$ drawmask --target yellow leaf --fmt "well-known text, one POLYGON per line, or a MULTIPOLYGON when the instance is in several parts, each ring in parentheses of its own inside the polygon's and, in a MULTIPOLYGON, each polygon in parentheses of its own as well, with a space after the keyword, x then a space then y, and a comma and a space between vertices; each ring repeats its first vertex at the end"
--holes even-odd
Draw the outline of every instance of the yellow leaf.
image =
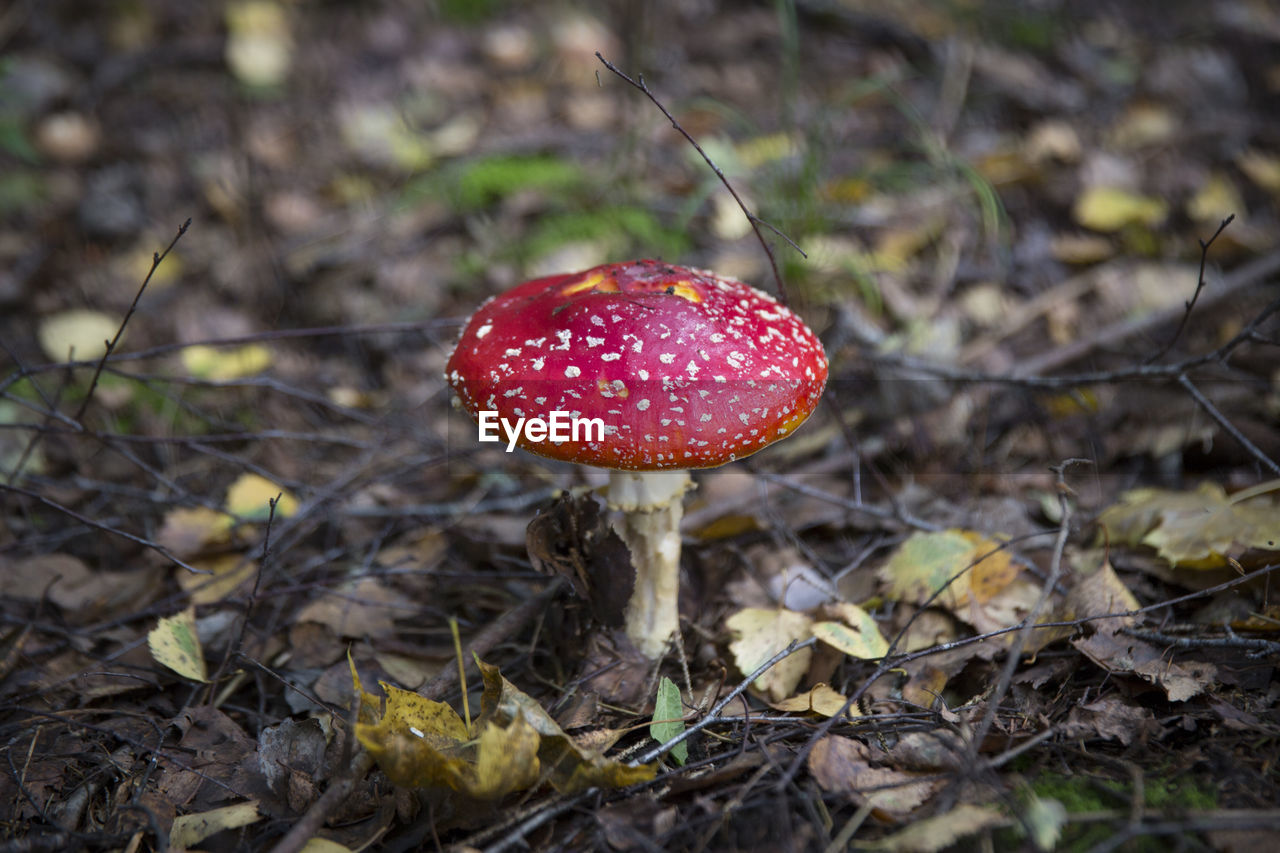
MULTIPOLYGON (((825 717, 838 715, 848 699, 825 683, 818 683, 811 690, 771 704, 777 711, 798 713, 815 713, 825 717)), ((845 713, 846 717, 853 718, 861 715, 859 708, 854 704, 849 706, 845 713)))
POLYGON ((212 572, 208 575, 196 574, 179 567, 176 575, 180 588, 189 593, 190 602, 197 605, 215 603, 223 600, 253 578, 257 568, 257 563, 238 554, 226 554, 192 561, 192 567, 212 572))
POLYGON ((212 381, 229 381, 260 373, 273 363, 272 351, 261 344, 249 344, 244 346, 229 349, 204 345, 192 345, 183 349, 181 358, 184 367, 191 376, 212 381))
POLYGON ((873 659, 882 657, 888 653, 888 645, 873 617, 863 609, 851 603, 842 603, 835 606, 842 621, 827 621, 814 623, 811 628, 813 636, 850 656, 863 659, 873 659))
POLYGON ((888 851, 892 853, 933 853, 951 846, 960 840, 988 828, 1003 824, 1005 819, 999 812, 989 808, 968 804, 960 804, 947 813, 911 822, 905 829, 875 842, 868 849, 888 851))
POLYGON ((302 849, 300 853, 351 853, 350 848, 331 840, 316 836, 309 839, 302 849))
POLYGON ((172 824, 168 843, 171 848, 184 849, 200 843, 214 834, 229 829, 234 829, 254 823, 260 819, 256 800, 249 801, 200 813, 176 817, 172 824))
POLYGON ((148 644, 153 658, 160 664, 189 679, 202 682, 207 682, 207 671, 195 622, 195 609, 193 605, 175 616, 161 618, 156 627, 148 633, 148 644))
POLYGON ((356 736, 394 783, 414 787, 447 787, 479 799, 496 799, 514 791, 530 788, 545 779, 564 794, 592 787, 618 787, 653 779, 657 764, 629 766, 576 746, 537 703, 504 680, 496 668, 477 660, 486 684, 482 716, 477 722, 478 737, 470 739, 465 723, 450 706, 382 683, 387 696, 385 712, 379 714, 376 699, 363 691, 354 664, 350 660, 354 687, 361 698, 360 722, 356 725, 356 736))
POLYGON ((1107 232, 1118 231, 1130 225, 1156 226, 1165 220, 1168 212, 1167 205, 1159 199, 1144 196, 1115 187, 1090 187, 1077 199, 1074 209, 1074 217, 1078 223, 1093 230, 1107 232))
POLYGON ((269 513, 269 501, 279 495, 275 510, 276 518, 289 517, 297 511, 297 500, 286 490, 262 476, 252 473, 247 473, 240 476, 228 490, 226 503, 228 511, 237 516, 251 520, 266 520, 269 513))
POLYGON ((1173 565, 1185 568, 1218 568, 1228 564, 1227 558, 1250 548, 1272 551, 1280 550, 1280 506, 1263 493, 1280 485, 1280 481, 1273 481, 1254 488, 1250 493, 1229 498, 1221 486, 1207 481, 1192 493, 1154 489, 1139 489, 1124 493, 1119 502, 1102 513, 1098 520, 1112 543, 1150 546, 1173 565))
MULTIPOLYGON (((784 609, 745 608, 728 619, 726 625, 735 638, 729 648, 740 671, 748 675, 794 641, 808 639, 811 635, 812 620, 804 614, 784 609)), ((807 648, 796 652, 774 665, 755 681, 753 686, 774 702, 793 694, 800 680, 808 669, 812 651, 807 648)))
POLYGON ((469 794, 480 798, 495 799, 513 791, 525 789, 535 784, 541 772, 541 766, 538 757, 539 735, 521 713, 505 727, 493 722, 486 724, 480 736, 474 776, 469 794))
POLYGON ((148 282, 148 292, 153 293, 173 283, 184 269, 181 258, 177 251, 170 251, 158 266, 154 265, 155 253, 152 245, 148 243, 130 251, 124 260, 123 265, 129 280, 143 281, 150 273, 151 278, 148 282))
POLYGON ((1194 220, 1215 225, 1228 216, 1235 214, 1238 223, 1246 213, 1243 201, 1238 190, 1228 177, 1221 173, 1214 173, 1208 179, 1188 201, 1186 207, 1188 216, 1194 220))
POLYGON ((292 42, 285 10, 280 5, 269 0, 246 0, 228 6, 226 12, 228 35, 225 47, 225 56, 228 66, 239 81, 251 87, 273 87, 284 83, 288 75, 292 56, 292 42))
POLYGON ((735 148, 742 165, 749 169, 755 169, 768 163, 796 155, 799 150, 799 135, 779 132, 755 137, 737 144, 735 148))
POLYGON ((1274 194, 1280 194, 1280 157, 1262 152, 1255 149, 1250 149, 1237 157, 1236 162, 1242 171, 1257 185, 1274 194))
POLYGON ((623 787, 652 779, 656 774, 658 764, 628 765, 604 756, 598 751, 586 748, 566 735, 560 727, 540 705, 501 676, 499 668, 476 659, 476 663, 481 672, 485 687, 482 697, 482 718, 501 722, 518 716, 526 720, 541 736, 538 754, 543 770, 549 782, 561 793, 573 793, 591 787, 623 787))
POLYGON ((1061 234, 1051 238, 1050 251, 1055 260, 1070 264, 1090 264, 1105 260, 1115 254, 1115 247, 1109 238, 1094 235, 1076 234, 1061 234))
POLYGON ((100 358, 106 351, 106 342, 114 337, 120 326, 120 320, 102 312, 85 309, 73 309, 47 317, 40 321, 37 334, 42 350, 51 360, 58 361, 70 358, 74 360, 92 360, 100 358))
POLYGON ((1177 120, 1173 113, 1167 108, 1157 104, 1141 103, 1133 105, 1112 129, 1109 135, 1111 144, 1118 148, 1127 149, 1135 149, 1164 143, 1170 140, 1177 131, 1177 120))
POLYGON ((210 544, 222 544, 229 540, 229 532, 235 520, 226 513, 204 507, 174 509, 167 513, 156 538, 161 545, 183 559, 198 553, 210 544))

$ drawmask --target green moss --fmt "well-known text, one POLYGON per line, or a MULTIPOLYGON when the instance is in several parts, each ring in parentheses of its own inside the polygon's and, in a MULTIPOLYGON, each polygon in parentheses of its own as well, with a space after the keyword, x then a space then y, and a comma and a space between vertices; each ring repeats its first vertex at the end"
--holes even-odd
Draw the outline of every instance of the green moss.
POLYGON ((444 201, 457 212, 466 213, 480 210, 519 192, 534 190, 561 196, 572 194, 586 184, 586 175, 579 165, 551 155, 495 155, 428 172, 413 179, 401 191, 397 206, 402 209, 411 208, 428 201, 444 201))
POLYGON ((439 0, 438 5, 439 13, 444 20, 455 23, 472 25, 479 24, 492 19, 506 7, 504 0, 439 0))
POLYGON ((453 188, 455 205, 462 210, 476 209, 521 191, 536 190, 552 193, 572 190, 583 182, 583 173, 577 165, 552 156, 511 156, 503 155, 484 159, 467 165, 458 176, 453 188))
POLYGON ((674 258, 687 251, 690 242, 685 234, 665 226, 650 212, 636 207, 620 206, 584 212, 565 213, 543 217, 518 249, 518 254, 527 259, 536 258, 571 242, 589 242, 606 244, 610 254, 622 254, 633 248, 642 255, 674 258))
POLYGON ((45 197, 46 189, 43 177, 37 172, 29 170, 11 169, 0 172, 0 216, 21 212, 39 202, 45 197))

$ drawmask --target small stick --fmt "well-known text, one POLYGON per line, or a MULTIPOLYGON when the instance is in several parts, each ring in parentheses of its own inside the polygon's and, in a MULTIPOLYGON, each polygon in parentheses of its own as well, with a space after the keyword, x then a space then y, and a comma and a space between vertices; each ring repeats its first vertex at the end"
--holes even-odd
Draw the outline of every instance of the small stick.
MULTIPOLYGON (((236 640, 222 660, 217 671, 210 680, 210 686, 217 685, 232 658, 243 657, 243 641, 259 595, 263 575, 268 567, 271 551, 271 535, 277 505, 283 494, 279 492, 275 497, 268 499, 268 517, 265 526, 262 555, 255 572, 254 582, 239 629, 236 640)), ((211 688, 210 696, 214 695, 211 688)))
POLYGON ((1205 412, 1239 443, 1257 460, 1276 475, 1280 475, 1280 466, 1246 436, 1198 389, 1187 375, 1183 372, 1178 378, 1179 383, 1205 412))
POLYGON ((809 257, 792 239, 779 229, 751 212, 723 172, 689 132, 685 130, 671 113, 647 86, 641 74, 635 80, 620 70, 597 51, 595 55, 611 72, 647 96, 669 121, 672 125, 695 149, 723 184, 747 218, 756 237, 767 256, 778 289, 779 301, 785 305, 788 301, 786 289, 773 251, 764 238, 760 228, 761 224, 784 240, 803 257, 809 257))
POLYGON ((1222 220, 1218 228, 1208 241, 1198 240, 1201 250, 1201 255, 1197 285, 1190 300, 1185 302, 1185 311, 1173 336, 1161 349, 1147 359, 1143 364, 1149 364, 1158 360, 1171 350, 1185 330, 1197 301, 1206 284, 1204 277, 1208 251, 1210 247, 1234 219, 1236 214, 1230 214, 1226 219, 1222 220))
POLYGON ((129 321, 135 312, 144 293, 156 270, 185 234, 193 219, 189 218, 181 225, 171 242, 162 252, 153 254, 153 262, 111 341, 105 341, 106 349, 98 362, 88 390, 73 418, 77 423, 81 420, 91 401, 106 363, 119 341, 129 321))

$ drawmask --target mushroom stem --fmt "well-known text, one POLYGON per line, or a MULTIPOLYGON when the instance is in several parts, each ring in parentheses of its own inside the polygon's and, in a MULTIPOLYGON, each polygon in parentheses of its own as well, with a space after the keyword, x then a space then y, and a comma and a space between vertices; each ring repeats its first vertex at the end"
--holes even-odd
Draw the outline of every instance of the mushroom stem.
POLYGON ((674 469, 658 471, 610 470, 608 501, 611 508, 623 511, 618 533, 630 550, 635 573, 635 587, 626 609, 625 622, 628 638, 648 659, 657 659, 664 653, 671 636, 678 628, 679 563, 681 546, 679 527, 683 512, 683 493, 693 486, 686 470, 674 469))

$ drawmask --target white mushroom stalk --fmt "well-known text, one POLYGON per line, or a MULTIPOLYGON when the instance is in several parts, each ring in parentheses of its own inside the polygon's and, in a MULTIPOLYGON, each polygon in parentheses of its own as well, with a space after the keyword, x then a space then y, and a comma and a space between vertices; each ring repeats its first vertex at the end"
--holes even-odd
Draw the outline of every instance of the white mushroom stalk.
POLYGON ((622 512, 618 532, 630 551, 635 574, 635 585, 625 613, 625 627, 628 638, 645 657, 655 659, 661 657, 679 626, 679 563, 681 550, 680 525, 683 513, 683 494, 693 485, 687 470, 676 469, 660 471, 610 470, 607 498, 610 508, 622 512))

